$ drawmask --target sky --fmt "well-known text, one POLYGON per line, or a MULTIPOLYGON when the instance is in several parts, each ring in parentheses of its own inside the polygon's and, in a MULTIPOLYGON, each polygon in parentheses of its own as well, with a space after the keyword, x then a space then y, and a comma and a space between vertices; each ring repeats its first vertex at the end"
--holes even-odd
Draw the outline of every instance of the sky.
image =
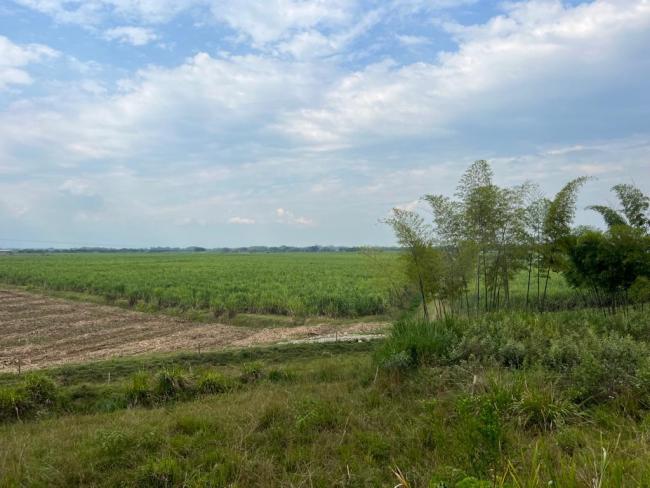
POLYGON ((392 245, 395 238, 381 221, 393 207, 426 210, 418 198, 427 193, 453 194, 459 176, 475 159, 489 159, 499 185, 514 185, 533 179, 549 197, 574 176, 593 176, 578 199, 578 224, 601 225, 598 215, 583 209, 590 204, 617 204, 609 188, 618 183, 632 183, 650 193, 650 0, 526 0, 522 1, 418 0, 0 0, 0 247, 105 247, 296 245, 392 245))

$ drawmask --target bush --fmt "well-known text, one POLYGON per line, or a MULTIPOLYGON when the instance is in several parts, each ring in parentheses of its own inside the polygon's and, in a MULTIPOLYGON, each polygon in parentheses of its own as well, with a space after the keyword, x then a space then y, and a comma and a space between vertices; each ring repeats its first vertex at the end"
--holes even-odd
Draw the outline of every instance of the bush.
POLYGON ((244 383, 252 383, 257 381, 261 379, 264 375, 263 370, 263 365, 258 362, 253 362, 244 365, 242 373, 240 376, 240 381, 244 383))
POLYGON ((630 337, 621 337, 613 333, 604 337, 595 337, 584 343, 581 351, 579 364, 574 368, 571 375, 577 400, 588 403, 601 403, 625 395, 629 395, 638 399, 642 402, 647 402, 650 385, 648 347, 643 343, 636 342, 630 337))
POLYGON ((288 370, 284 369, 273 369, 269 371, 268 376, 269 381, 276 382, 290 382, 295 380, 296 375, 292 372, 288 370))
POLYGON ((220 373, 212 372, 207 372, 201 376, 198 382, 198 392, 205 394, 215 394, 227 392, 231 387, 230 380, 220 373))
POLYGON ((174 458, 168 457, 150 461, 141 468, 138 476, 139 486, 153 487, 158 488, 170 488, 179 485, 183 479, 183 471, 180 465, 174 458))
POLYGON ((11 388, 0 388, 0 421, 20 420, 31 414, 42 412, 53 408, 57 402, 58 396, 58 391, 57 386, 53 380, 45 375, 37 373, 33 373, 26 376, 20 386, 11 388))
POLYGON ((524 365, 527 354, 525 346, 519 342, 510 340, 500 348, 498 353, 501 364, 507 367, 511 367, 518 368, 524 365))
POLYGON ((28 410, 29 405, 25 392, 14 388, 0 388, 0 421, 20 420, 28 410))
POLYGON ((563 372, 569 371, 580 362, 580 354, 579 341, 577 337, 566 337, 566 338, 553 341, 544 356, 542 361, 545 366, 552 370, 563 372))
POLYGON ((403 320, 395 323, 388 339, 379 350, 375 359, 380 365, 392 363, 398 365, 406 366, 407 363, 414 367, 425 365, 433 365, 448 364, 452 362, 454 350, 459 340, 459 336, 457 332, 457 323, 452 320, 447 320, 435 322, 429 322, 418 320, 403 320), (408 356, 408 362, 404 355, 408 356))
POLYGON ((155 394, 162 399, 173 399, 191 390, 191 385, 188 379, 180 370, 174 369, 164 369, 158 373, 155 386, 155 394))
POLYGON ((521 426, 527 429, 532 429, 542 431, 548 431, 556 429, 564 425, 569 418, 578 416, 576 406, 565 399, 557 395, 555 389, 542 387, 531 390, 527 389, 522 393, 520 398, 513 403, 512 407, 512 411, 518 419, 521 426))
POLYGON ((501 416, 503 413, 498 402, 489 395, 475 397, 465 396, 459 398, 456 404, 457 426, 455 435, 458 441, 464 446, 463 450, 468 457, 467 461, 477 475, 483 475, 496 468, 501 458, 502 449, 505 442, 505 433, 501 416))
POLYGON ((130 407, 151 405, 152 395, 149 384, 149 376, 144 372, 140 372, 133 375, 130 383, 127 388, 125 396, 126 396, 127 403, 130 407))
POLYGON ((382 369, 390 374, 397 375, 405 373, 415 366, 412 356, 405 351, 401 351, 382 358, 380 365, 379 365, 382 369))
POLYGON ((54 404, 57 398, 57 387, 54 381, 46 375, 34 373, 28 375, 24 381, 23 386, 27 399, 33 406, 42 407, 48 407, 54 404))
POLYGON ((329 430, 333 429, 341 423, 340 415, 332 404, 323 401, 313 400, 308 400, 301 403, 299 409, 296 420, 296 425, 299 430, 303 432, 311 432, 329 430))

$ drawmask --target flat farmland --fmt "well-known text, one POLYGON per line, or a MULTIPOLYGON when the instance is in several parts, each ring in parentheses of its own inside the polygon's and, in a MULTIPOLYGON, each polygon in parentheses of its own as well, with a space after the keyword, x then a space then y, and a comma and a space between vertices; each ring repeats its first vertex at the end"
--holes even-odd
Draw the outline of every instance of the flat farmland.
POLYGON ((371 258, 359 253, 222 254, 212 253, 114 253, 78 254, 23 254, 0 257, 0 283, 23 286, 42 291, 77 293, 100 299, 102 303, 116 304, 147 312, 157 311, 180 312, 184 315, 193 312, 217 318, 241 313, 298 316, 355 317, 386 314, 399 295, 400 283, 397 253, 382 253, 371 258))
POLYGON ((0 373, 35 369, 72 363, 156 353, 179 352, 193 352, 271 344, 280 342, 303 341, 355 340, 383 330, 387 324, 379 322, 344 322, 307 320, 304 324, 258 328, 236 326, 212 322, 203 323, 165 315, 145 313, 115 307, 49 297, 17 290, 0 288, 0 373))

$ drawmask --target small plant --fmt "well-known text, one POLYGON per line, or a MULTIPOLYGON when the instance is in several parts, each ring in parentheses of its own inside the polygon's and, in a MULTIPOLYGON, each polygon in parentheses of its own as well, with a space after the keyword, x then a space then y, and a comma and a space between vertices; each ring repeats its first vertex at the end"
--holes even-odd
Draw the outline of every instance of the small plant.
POLYGON ((53 380, 47 376, 42 374, 33 373, 27 376, 24 381, 23 387, 28 400, 32 405, 42 407, 48 407, 55 403, 57 396, 57 387, 53 380))
POLYGON ((295 378, 295 374, 287 369, 273 369, 269 371, 268 376, 269 381, 276 382, 292 382, 295 378))
POLYGON ((0 388, 0 422, 2 421, 21 420, 29 407, 28 400, 24 392, 14 388, 0 388))
POLYGON ((526 356, 526 348, 522 343, 514 341, 509 341, 499 349, 499 358, 502 364, 507 367, 518 368, 523 366, 526 356))
POLYGON ((263 365, 259 362, 253 362, 244 365, 242 373, 240 377, 240 381, 244 383, 253 383, 260 380, 264 374, 263 369, 263 365))
POLYGON ((524 428, 545 431, 554 430, 564 425, 568 418, 578 416, 577 407, 568 401, 556 395, 555 389, 537 388, 539 389, 526 389, 523 393, 520 399, 516 400, 512 406, 512 411, 519 420, 519 424, 524 428))
POLYGON ((150 404, 152 399, 152 394, 150 388, 150 380, 148 374, 144 372, 139 372, 132 376, 130 383, 127 388, 125 396, 126 396, 127 403, 130 407, 139 406, 145 406, 150 404))
POLYGON ((230 380, 220 373, 214 372, 207 372, 200 377, 197 387, 199 392, 205 394, 215 394, 224 393, 230 390, 231 386, 230 380))
POLYGON ((181 467, 175 459, 170 457, 163 457, 165 458, 150 461, 140 469, 139 477, 140 485, 155 488, 171 488, 178 485, 182 480, 183 474, 181 467))
POLYGON ((164 369, 158 373, 155 386, 155 394, 163 399, 170 399, 175 398, 189 391, 191 387, 189 380, 180 370, 174 369, 164 369))
POLYGON ((579 363, 573 370, 571 375, 577 400, 590 403, 600 403, 624 396, 635 398, 641 402, 646 401, 650 390, 650 375, 645 372, 650 372, 647 354, 647 346, 642 343, 636 342, 630 337, 620 337, 614 333, 604 337, 597 338, 583 344, 579 363))
POLYGON ((335 428, 340 422, 339 414, 332 404, 321 401, 313 400, 308 400, 301 403, 299 412, 296 419, 296 425, 299 430, 303 432, 309 432, 329 430, 335 428))
POLYGON ((491 470, 496 468, 501 459, 502 448, 505 441, 505 433, 499 406, 490 395, 476 397, 466 396, 460 397, 456 404, 456 412, 458 416, 458 426, 455 434, 466 448, 469 463, 474 469, 476 474, 486 474, 491 470))

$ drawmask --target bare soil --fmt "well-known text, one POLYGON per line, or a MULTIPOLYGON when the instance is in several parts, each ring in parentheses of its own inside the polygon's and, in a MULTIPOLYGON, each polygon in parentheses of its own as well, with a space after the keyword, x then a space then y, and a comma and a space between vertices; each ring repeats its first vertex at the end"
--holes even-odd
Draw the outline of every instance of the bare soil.
POLYGON ((305 326, 260 329, 213 323, 199 323, 163 315, 142 313, 115 307, 48 297, 13 289, 0 289, 0 372, 16 371, 19 366, 23 370, 123 356, 130 356, 155 352, 197 351, 199 347, 204 351, 234 347, 243 347, 320 338, 327 342, 333 335, 336 339, 347 340, 380 332, 386 327, 386 323, 321 324, 305 326))

